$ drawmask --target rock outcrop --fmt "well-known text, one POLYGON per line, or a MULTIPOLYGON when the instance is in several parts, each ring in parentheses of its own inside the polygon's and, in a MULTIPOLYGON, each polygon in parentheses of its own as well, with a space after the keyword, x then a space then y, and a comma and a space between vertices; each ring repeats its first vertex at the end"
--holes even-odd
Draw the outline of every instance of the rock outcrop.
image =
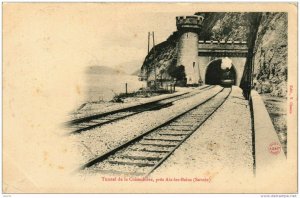
MULTIPOLYGON (((283 97, 286 96, 287 88, 287 13, 262 13, 258 31, 254 47, 254 69, 253 73, 254 81, 254 88, 260 93, 270 93, 271 95, 283 97)), ((248 40, 250 29, 249 23, 251 15, 248 13, 205 13, 205 17, 202 30, 198 33, 201 40, 230 40, 241 41, 248 40)), ((178 33, 174 32, 166 41, 155 46, 146 57, 141 70, 142 76, 146 76, 148 71, 149 80, 154 80, 154 67, 156 66, 157 79, 163 79, 170 80, 174 77, 171 76, 169 71, 174 67, 176 67, 177 55, 177 49, 179 37, 178 33)))
POLYGON ((260 93, 269 93, 274 96, 278 96, 282 97, 286 96, 287 92, 287 68, 288 70, 287 61, 287 27, 288 23, 287 18, 287 13, 263 13, 257 36, 256 41, 254 52, 254 77, 255 89, 260 93))
POLYGON ((154 80, 154 72, 156 68, 157 79, 171 80, 172 78, 169 72, 170 71, 172 67, 176 67, 177 55, 177 49, 178 37, 176 32, 175 32, 165 41, 153 47, 145 59, 143 65, 141 69, 141 75, 144 81, 148 75, 148 80, 154 80))

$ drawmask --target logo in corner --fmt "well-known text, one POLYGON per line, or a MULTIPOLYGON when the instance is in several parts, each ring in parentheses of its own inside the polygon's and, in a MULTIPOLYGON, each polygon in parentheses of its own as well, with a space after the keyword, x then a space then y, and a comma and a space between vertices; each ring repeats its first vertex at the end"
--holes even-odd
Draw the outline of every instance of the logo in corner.
POLYGON ((272 142, 269 146, 269 152, 272 154, 276 155, 280 153, 281 151, 281 144, 277 142, 272 142))

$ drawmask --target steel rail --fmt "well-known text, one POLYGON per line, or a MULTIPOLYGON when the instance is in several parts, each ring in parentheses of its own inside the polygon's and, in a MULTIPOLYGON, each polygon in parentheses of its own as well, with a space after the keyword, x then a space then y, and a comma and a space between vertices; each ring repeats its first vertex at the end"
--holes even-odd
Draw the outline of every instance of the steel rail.
MULTIPOLYGON (((221 90, 211 96, 207 99, 203 101, 184 112, 179 114, 163 123, 144 133, 130 140, 100 156, 88 162, 81 167, 79 168, 82 169, 88 168, 90 167, 105 160, 109 157, 113 155, 117 152, 137 142, 147 135, 165 126, 166 126, 177 119, 187 114, 193 110, 206 103, 215 97, 225 89, 223 87, 221 90)), ((159 163, 161 164, 163 161, 159 163)), ((200 127, 199 125, 198 129, 200 127)), ((224 102, 226 99, 223 101, 224 102)))
MULTIPOLYGON (((95 128, 100 126, 120 120, 143 112, 157 109, 166 107, 171 106, 173 102, 187 98, 201 93, 203 92, 198 92, 194 93, 186 93, 179 95, 163 99, 157 101, 144 104, 133 107, 118 110, 97 115, 86 117, 88 118, 81 118, 84 119, 77 123, 69 124, 71 126, 76 126, 76 124, 82 124, 90 122, 94 120, 101 119, 105 119, 105 117, 114 115, 118 113, 127 112, 131 112, 127 115, 123 115, 108 119, 109 120, 105 121, 88 126, 77 129, 71 132, 71 134, 75 134, 78 133, 95 128), (143 108, 144 106, 144 109, 138 110, 138 108, 143 108), (163 103, 163 101, 168 101, 168 102, 163 103)), ((216 86, 207 86, 202 88, 198 90, 201 91, 212 89, 216 86)))

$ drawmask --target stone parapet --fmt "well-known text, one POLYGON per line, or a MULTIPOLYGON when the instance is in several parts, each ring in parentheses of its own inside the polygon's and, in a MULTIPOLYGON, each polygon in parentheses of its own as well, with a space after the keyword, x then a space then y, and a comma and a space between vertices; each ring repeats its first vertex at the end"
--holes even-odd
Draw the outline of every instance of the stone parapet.
POLYGON ((217 41, 219 40, 209 40, 203 41, 205 40, 199 40, 199 44, 222 44, 220 45, 224 44, 237 45, 243 45, 247 46, 247 42, 245 41, 235 41, 229 40, 227 41, 223 40, 217 41))
POLYGON ((198 50, 199 56, 211 56, 230 57, 247 57, 248 51, 248 47, 246 42, 244 41, 226 41, 228 42, 222 41, 206 41, 200 40, 198 43, 198 50))
POLYGON ((176 17, 176 25, 178 30, 181 30, 185 28, 188 29, 200 29, 204 18, 203 16, 199 16, 193 15, 195 16, 180 16, 176 17))

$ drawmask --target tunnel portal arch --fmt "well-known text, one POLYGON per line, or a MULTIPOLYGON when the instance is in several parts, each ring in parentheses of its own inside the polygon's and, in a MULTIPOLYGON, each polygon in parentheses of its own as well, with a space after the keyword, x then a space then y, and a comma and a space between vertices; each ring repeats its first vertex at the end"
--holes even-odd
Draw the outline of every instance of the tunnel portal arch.
POLYGON ((224 85, 229 83, 229 84, 233 85, 237 85, 237 72, 235 67, 231 62, 231 68, 225 70, 221 69, 222 59, 223 58, 219 58, 212 61, 206 66, 205 73, 205 84, 214 85, 224 85))

